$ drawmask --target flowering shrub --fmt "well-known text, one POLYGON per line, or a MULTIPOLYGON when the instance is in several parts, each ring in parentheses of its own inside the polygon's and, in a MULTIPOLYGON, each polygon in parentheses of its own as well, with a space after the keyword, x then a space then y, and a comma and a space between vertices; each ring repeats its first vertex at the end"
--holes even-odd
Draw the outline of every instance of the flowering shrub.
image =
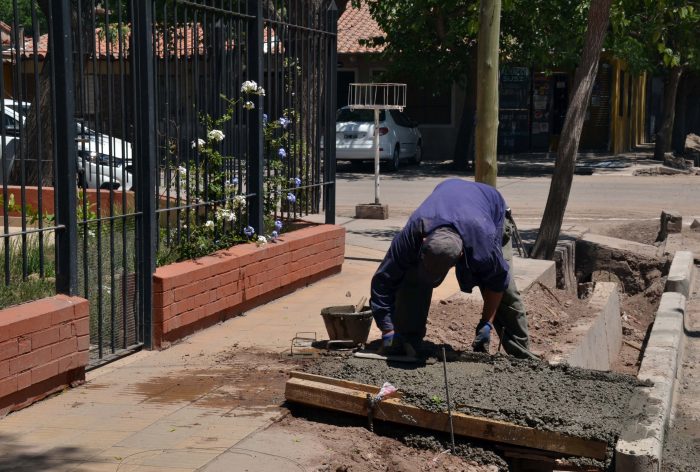
POLYGON ((235 177, 227 179, 223 163, 231 157, 224 157, 219 150, 220 145, 227 137, 223 130, 226 124, 233 119, 236 106, 240 103, 244 110, 255 110, 255 96, 265 96, 265 90, 252 81, 242 83, 240 99, 221 98, 227 103, 226 113, 216 119, 204 114, 201 119, 204 137, 193 140, 190 146, 197 152, 198 158, 185 164, 173 168, 176 178, 175 187, 180 190, 177 204, 194 207, 180 212, 179 226, 188 236, 176 238, 169 234, 164 235, 165 242, 158 256, 159 265, 203 256, 238 243, 250 241, 260 245, 275 241, 284 227, 282 222, 272 217, 284 206, 293 205, 297 200, 294 189, 299 188, 303 181, 298 177, 287 178, 288 170, 289 129, 293 119, 286 115, 272 122, 264 114, 263 125, 266 157, 266 170, 263 185, 264 189, 263 204, 265 228, 255 228, 246 225, 247 197, 239 192, 239 179, 235 177))

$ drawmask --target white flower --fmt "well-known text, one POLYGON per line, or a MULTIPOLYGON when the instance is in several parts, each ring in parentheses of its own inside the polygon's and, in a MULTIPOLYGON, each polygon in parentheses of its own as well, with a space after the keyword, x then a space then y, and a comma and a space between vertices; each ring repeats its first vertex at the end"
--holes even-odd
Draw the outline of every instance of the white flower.
POLYGON ((238 196, 234 197, 234 205, 237 206, 241 207, 245 205, 246 203, 246 197, 243 195, 236 195, 238 196))
POLYGON ((227 217, 228 221, 231 222, 235 222, 236 220, 236 216, 234 212, 230 212, 229 210, 227 217))
POLYGON ((243 108, 247 110, 251 110, 255 109, 255 104, 251 101, 247 101, 243 104, 243 108))
POLYGON ((200 138, 192 142, 192 149, 200 149, 207 143, 202 139, 200 138))
POLYGON ((184 166, 178 166, 177 171, 181 174, 186 174, 187 170, 184 166))
POLYGON ((257 244, 259 245, 263 245, 267 244, 267 238, 264 236, 260 235, 259 237, 258 235, 257 244))
POLYGON ((214 222, 211 220, 207 220, 207 221, 204 226, 208 228, 213 228, 214 226, 214 222))
POLYGON ((241 89, 241 93, 252 94, 257 92, 258 90, 258 84, 254 81, 246 81, 242 84, 241 89))
POLYGON ((213 141, 217 142, 221 142, 225 137, 224 133, 220 130, 214 129, 215 130, 211 130, 208 134, 208 138, 213 141))
POLYGON ((242 84, 241 89, 241 93, 248 94, 253 94, 261 96, 265 96, 265 92, 264 88, 260 87, 255 81, 247 81, 242 84))

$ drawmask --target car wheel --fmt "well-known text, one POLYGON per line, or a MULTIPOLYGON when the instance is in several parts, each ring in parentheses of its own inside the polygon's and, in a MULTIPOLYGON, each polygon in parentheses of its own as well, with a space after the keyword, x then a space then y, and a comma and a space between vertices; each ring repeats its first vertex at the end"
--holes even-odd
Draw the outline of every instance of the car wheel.
POLYGON ((416 152, 413 158, 413 163, 416 165, 420 165, 422 160, 422 146, 420 142, 416 144, 416 152))
POLYGON ((395 172, 399 170, 400 160, 400 155, 399 148, 400 147, 396 146, 392 155, 392 159, 390 165, 390 171, 395 172))

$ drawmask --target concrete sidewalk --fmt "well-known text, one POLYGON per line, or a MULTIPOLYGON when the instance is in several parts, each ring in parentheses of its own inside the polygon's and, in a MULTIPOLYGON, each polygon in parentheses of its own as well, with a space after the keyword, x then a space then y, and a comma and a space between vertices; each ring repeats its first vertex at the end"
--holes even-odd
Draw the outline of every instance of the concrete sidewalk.
MULTIPOLYGON (((320 313, 321 307, 354 303, 363 295, 368 295, 371 277, 384 253, 378 250, 348 246, 342 272, 247 313, 198 333, 162 352, 143 351, 88 373, 87 383, 0 419, 0 470, 27 471, 185 471, 202 470, 215 463, 218 470, 237 470, 236 454, 226 453, 251 434, 266 427, 282 414, 283 384, 290 366, 281 353, 289 350, 291 339, 299 332, 315 332, 320 340, 327 337, 320 313)), ((551 269, 552 263, 545 267, 542 261, 516 261, 516 273, 521 286, 528 285, 551 269)), ((434 299, 444 299, 459 291, 455 279, 449 275, 446 282, 436 290, 434 299)), ((369 338, 379 337, 374 327, 369 338)))

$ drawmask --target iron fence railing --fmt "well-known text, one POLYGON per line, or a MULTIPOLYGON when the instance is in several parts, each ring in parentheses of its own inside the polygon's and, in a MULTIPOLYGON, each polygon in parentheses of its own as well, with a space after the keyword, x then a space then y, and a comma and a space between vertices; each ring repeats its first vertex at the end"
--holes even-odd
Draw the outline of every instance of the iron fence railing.
POLYGON ((334 222, 336 13, 334 1, 268 0, 54 0, 47 2, 12 0, 10 9, 0 10, 0 34, 3 64, 0 85, 6 98, 0 105, 5 124, 0 130, 2 210, 0 307, 57 292, 82 296, 90 300, 92 361, 96 364, 150 342, 152 277, 157 262, 195 254, 200 242, 226 244, 248 239, 251 231, 270 238, 295 219, 325 209, 327 221, 334 222))

